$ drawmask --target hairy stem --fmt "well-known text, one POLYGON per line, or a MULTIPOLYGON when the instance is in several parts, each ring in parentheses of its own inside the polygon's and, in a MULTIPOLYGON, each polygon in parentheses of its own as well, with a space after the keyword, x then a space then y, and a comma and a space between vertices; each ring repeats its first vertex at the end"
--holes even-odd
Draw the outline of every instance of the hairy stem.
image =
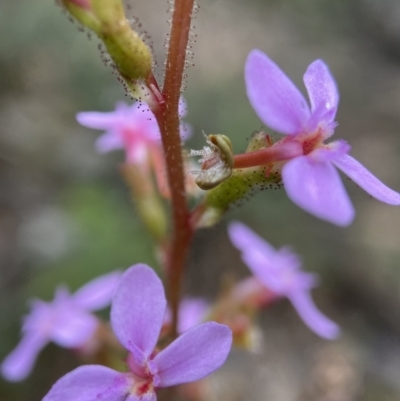
POLYGON ((295 141, 290 142, 276 143, 274 146, 268 147, 253 151, 244 153, 242 154, 234 155, 234 169, 241 168, 255 167, 286 160, 299 156, 303 154, 303 150, 302 146, 299 142, 295 141))
POLYGON ((155 112, 161 131, 166 163, 168 181, 171 193, 173 230, 167 260, 167 266, 168 296, 172 311, 172 336, 176 337, 177 333, 178 311, 181 289, 182 276, 184 268, 189 245, 192 235, 192 229, 190 223, 190 214, 187 206, 185 193, 183 163, 180 134, 179 130, 180 124, 178 110, 189 33, 194 0, 175 0, 166 68, 166 72, 162 94, 164 101, 155 112))

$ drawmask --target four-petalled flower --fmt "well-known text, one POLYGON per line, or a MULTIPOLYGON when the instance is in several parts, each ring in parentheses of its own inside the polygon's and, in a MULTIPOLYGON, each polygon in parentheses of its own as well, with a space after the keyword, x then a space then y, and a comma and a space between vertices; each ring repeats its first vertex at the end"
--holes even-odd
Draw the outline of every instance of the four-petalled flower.
POLYGON ((52 341, 62 347, 75 349, 84 347, 90 341, 98 327, 99 321, 90 311, 102 309, 109 305, 120 277, 120 272, 114 272, 99 277, 91 281, 72 294, 64 287, 59 287, 52 302, 46 302, 39 300, 32 301, 30 314, 25 317, 22 328, 23 338, 17 347, 6 357, 1 366, 1 370, 3 377, 10 381, 20 381, 27 377, 31 371, 38 354, 47 343, 52 341))
POLYGON ((166 300, 162 283, 152 269, 145 265, 140 264, 131 267, 123 275, 112 302, 111 315, 111 324, 116 335, 120 342, 129 352, 127 360, 129 372, 122 373, 103 366, 93 365, 79 367, 59 380, 42 401, 90 401, 94 400, 121 401, 156 401, 156 389, 199 380, 208 375, 223 364, 230 350, 232 338, 231 330, 226 326, 211 321, 191 328, 164 349, 159 352, 156 347, 163 321, 166 308, 166 300))
POLYGON ((293 305, 301 318, 308 327, 321 337, 329 339, 333 339, 337 337, 340 331, 338 326, 319 311, 313 302, 309 291, 316 286, 317 278, 314 274, 304 272, 300 270, 301 266, 301 262, 298 256, 286 247, 276 250, 267 242, 256 234, 245 225, 239 222, 235 222, 230 224, 228 232, 232 243, 241 251, 243 260, 258 279, 272 292, 278 296, 287 297, 293 305))
POLYGON ((248 97, 253 108, 263 123, 287 137, 275 144, 280 146, 284 143, 300 142, 303 148, 303 154, 294 157, 283 165, 282 176, 286 191, 291 200, 302 208, 320 218, 342 226, 350 225, 354 217, 354 209, 336 169, 340 170, 373 197, 388 204, 400 205, 400 194, 388 188, 355 159, 349 155, 350 147, 346 142, 340 140, 328 143, 324 142, 332 136, 336 124, 334 120, 338 106, 339 96, 335 81, 325 63, 319 59, 310 64, 304 75, 304 81, 310 101, 310 108, 302 94, 280 68, 266 55, 259 50, 253 50, 248 57, 245 68, 245 78, 248 97))

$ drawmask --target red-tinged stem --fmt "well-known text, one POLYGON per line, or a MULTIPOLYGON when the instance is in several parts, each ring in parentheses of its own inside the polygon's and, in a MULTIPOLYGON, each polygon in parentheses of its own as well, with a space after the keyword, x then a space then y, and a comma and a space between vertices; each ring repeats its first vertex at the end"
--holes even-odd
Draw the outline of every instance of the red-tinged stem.
MULTIPOLYGON (((178 310, 181 291, 181 283, 189 245, 193 234, 190 222, 190 214, 187 206, 185 193, 183 163, 180 134, 179 130, 180 124, 178 110, 187 46, 194 0, 175 0, 169 46, 166 67, 166 72, 162 94, 164 104, 158 101, 160 107, 153 111, 159 124, 165 156, 168 181, 171 194, 173 230, 168 254, 166 267, 168 286, 168 295, 172 313, 172 336, 177 337, 178 310)), ((154 84, 155 79, 151 75, 147 84, 154 84)))
POLYGON ((301 144, 297 141, 286 142, 278 143, 273 146, 250 152, 242 154, 234 155, 234 164, 233 168, 243 168, 254 167, 268 164, 286 160, 299 156, 303 154, 303 149, 301 144))

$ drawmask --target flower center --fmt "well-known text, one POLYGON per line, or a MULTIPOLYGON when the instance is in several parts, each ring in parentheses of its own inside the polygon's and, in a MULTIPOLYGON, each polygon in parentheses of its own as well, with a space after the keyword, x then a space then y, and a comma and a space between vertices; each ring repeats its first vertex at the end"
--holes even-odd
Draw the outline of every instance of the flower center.
POLYGON ((308 155, 310 153, 322 144, 324 140, 323 129, 319 127, 317 130, 311 133, 299 134, 301 135, 296 136, 296 140, 300 142, 303 148, 303 153, 304 155, 308 155))
POLYGON ((154 393, 154 387, 152 377, 148 378, 150 379, 137 381, 135 377, 135 383, 131 391, 131 394, 141 399, 153 393, 154 393))

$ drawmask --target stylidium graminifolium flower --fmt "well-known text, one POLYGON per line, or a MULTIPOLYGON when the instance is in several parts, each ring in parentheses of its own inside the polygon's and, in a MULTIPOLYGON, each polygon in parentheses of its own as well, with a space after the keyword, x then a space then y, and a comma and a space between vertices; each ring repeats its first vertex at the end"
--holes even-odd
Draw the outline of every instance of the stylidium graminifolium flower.
MULTIPOLYGON (((168 199, 170 195, 165 172, 165 165, 161 139, 161 135, 157 121, 153 113, 145 103, 137 101, 131 105, 121 102, 117 103, 115 110, 111 112, 81 112, 76 115, 77 121, 85 127, 106 131, 96 140, 96 148, 99 153, 106 153, 113 150, 124 149, 126 162, 135 166, 146 176, 152 171, 154 172, 160 192, 168 199)), ((182 140, 188 139, 192 132, 190 124, 180 121, 180 132, 182 140)), ((192 182, 193 177, 189 174, 186 183, 186 188, 189 194, 196 196, 200 193, 192 182)), ((185 100, 180 98, 178 114, 182 120, 187 115, 187 108, 185 100)), ((193 167, 184 166, 189 170, 193 167)))
POLYGON ((354 217, 354 209, 336 169, 340 170, 371 196, 387 204, 400 205, 400 194, 388 188, 355 159, 349 155, 350 147, 347 143, 341 140, 325 143, 334 133, 335 119, 339 101, 339 96, 336 83, 327 66, 322 60, 317 60, 310 64, 303 77, 310 101, 310 107, 299 90, 280 68, 266 55, 259 50, 252 50, 248 56, 245 67, 245 80, 249 101, 262 122, 272 129, 287 136, 281 141, 277 141, 276 145, 296 141, 301 143, 304 153, 284 163, 282 169, 282 179, 289 198, 300 207, 320 218, 341 226, 349 225, 354 217))
MULTIPOLYGON (((153 113, 145 103, 137 101, 131 105, 121 102, 117 103, 115 110, 110 112, 81 112, 76 115, 77 121, 82 125, 86 127, 106 131, 96 140, 96 147, 99 153, 104 153, 118 149, 125 149, 127 163, 131 163, 144 168, 148 166, 151 158, 156 156, 152 153, 161 151, 161 136, 157 121, 153 113)), ((191 134, 191 127, 185 123, 181 123, 180 129, 182 139, 187 139, 191 134)), ((181 99, 179 105, 179 114, 181 118, 186 117, 187 109, 184 99, 181 99)))
POLYGON ((127 359, 128 372, 119 372, 103 366, 95 365, 81 366, 63 377, 53 386, 42 401, 91 401, 99 399, 110 401, 156 401, 156 389, 199 380, 217 369, 224 363, 231 348, 232 334, 228 327, 214 322, 209 322, 192 327, 164 349, 159 352, 156 348, 166 309, 166 300, 162 283, 153 270, 144 264, 138 264, 128 269, 122 276, 112 302, 111 313, 111 325, 119 341, 129 352, 127 359))
POLYGON ((315 274, 308 273, 301 271, 301 262, 298 256, 287 247, 276 250, 267 242, 256 234, 244 224, 238 222, 234 222, 229 225, 228 233, 231 240, 235 247, 240 250, 243 261, 247 265, 254 275, 265 287, 276 295, 288 298, 305 324, 318 335, 327 339, 334 339, 339 335, 340 331, 338 325, 329 319, 318 310, 311 297, 310 290, 316 286, 318 278, 315 274))
POLYGON ((90 312, 107 307, 110 303, 121 274, 120 272, 113 272, 96 278, 85 285, 71 295, 66 287, 58 287, 53 302, 46 302, 39 300, 31 301, 31 313, 25 317, 22 328, 23 336, 17 347, 6 357, 1 366, 1 373, 6 380, 13 381, 19 381, 25 379, 29 374, 41 349, 51 341, 62 347, 76 349, 82 348, 90 341, 98 327, 100 321, 90 312))

